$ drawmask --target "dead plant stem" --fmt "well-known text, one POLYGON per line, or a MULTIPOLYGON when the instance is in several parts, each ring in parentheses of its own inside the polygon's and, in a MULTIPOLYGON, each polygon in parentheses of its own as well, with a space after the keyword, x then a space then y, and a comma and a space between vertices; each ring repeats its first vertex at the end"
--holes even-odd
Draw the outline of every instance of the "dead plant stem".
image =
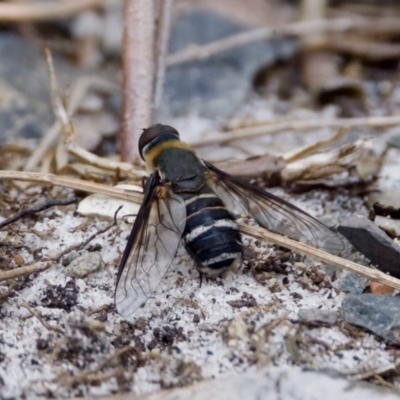
POLYGON ((197 60, 204 60, 216 54, 243 46, 251 43, 263 41, 271 38, 277 35, 288 35, 299 36, 307 34, 322 33, 341 33, 354 31, 372 34, 372 32, 399 32, 400 26, 396 18, 383 18, 379 19, 357 18, 336 18, 330 20, 326 19, 289 23, 278 27, 270 28, 264 27, 251 30, 232 35, 205 45, 192 45, 168 56, 167 61, 167 66, 172 66, 181 63, 197 60))
POLYGON ((154 45, 155 27, 155 9, 154 0, 125 0, 124 11, 123 67, 123 107, 121 141, 121 157, 124 162, 140 162, 139 152, 137 146, 142 130, 151 124, 154 73, 155 69, 154 45))
POLYGON ((0 3, 0 22, 26 22, 51 20, 69 17, 90 8, 101 6, 105 3, 105 0, 60 0, 56 1, 49 1, 10 3, 0 3))
POLYGON ((227 132, 216 134, 198 141, 188 142, 194 147, 200 147, 218 144, 225 144, 232 141, 258 137, 265 135, 278 133, 283 131, 316 129, 325 128, 339 128, 346 127, 350 128, 361 127, 378 128, 391 126, 400 124, 400 116, 373 116, 371 117, 350 118, 324 119, 313 119, 305 120, 272 122, 250 127, 237 129, 227 132))
POLYGON ((4 271, 0 272, 0 282, 12 279, 15 279, 27 276, 32 274, 35 273, 41 272, 45 270, 50 268, 52 264, 52 262, 48 261, 50 262, 38 262, 33 264, 7 271, 4 271))

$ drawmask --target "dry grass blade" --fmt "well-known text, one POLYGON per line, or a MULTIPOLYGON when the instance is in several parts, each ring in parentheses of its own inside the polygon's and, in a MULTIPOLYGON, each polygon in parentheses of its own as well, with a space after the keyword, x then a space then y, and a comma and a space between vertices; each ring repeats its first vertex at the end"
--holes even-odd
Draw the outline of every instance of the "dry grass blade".
POLYGON ((396 289, 400 290, 400 280, 391 276, 387 275, 380 271, 375 269, 369 268, 328 253, 324 251, 279 235, 260 228, 251 227, 247 225, 239 223, 240 231, 254 238, 264 240, 288 248, 297 252, 311 257, 330 265, 352 272, 370 279, 387 285, 396 289))
POLYGON ((49 174, 34 172, 8 171, 0 171, 0 180, 3 179, 36 182, 44 184, 48 184, 65 187, 90 193, 97 193, 111 196, 140 203, 142 201, 143 197, 142 193, 130 190, 114 187, 64 176, 58 176, 53 174, 49 174))
POLYGON ((252 43, 269 39, 277 35, 291 35, 296 36, 309 35, 321 33, 332 33, 361 32, 367 34, 390 34, 399 33, 400 26, 396 18, 385 17, 380 19, 356 18, 337 18, 329 20, 325 19, 297 22, 285 24, 279 27, 271 28, 260 28, 239 33, 210 43, 205 45, 192 45, 167 57, 167 65, 172 66, 181 63, 197 60, 204 60, 216 54, 243 46, 252 43))
POLYGON ((292 130, 301 130, 325 128, 341 128, 368 127, 373 128, 386 127, 400 124, 400 116, 375 116, 371 117, 349 118, 341 118, 328 120, 326 119, 314 119, 294 121, 287 121, 271 122, 251 127, 238 129, 227 132, 217 134, 189 144, 195 147, 200 147, 218 144, 225 144, 232 141, 258 137, 269 134, 292 130))
POLYGON ((346 18, 341 19, 298 22, 287 24, 280 27, 272 28, 260 28, 239 33, 202 46, 198 45, 192 45, 182 50, 168 56, 166 65, 170 66, 185 62, 196 60, 204 60, 216 54, 255 42, 265 40, 277 35, 292 35, 311 34, 319 32, 344 32, 355 28, 355 24, 354 20, 346 18))
POLYGON ((15 279, 30 275, 34 273, 41 272, 45 270, 50 268, 52 264, 52 262, 38 262, 27 266, 14 269, 13 270, 0 272, 0 282, 12 279, 15 279))
POLYGON ((50 2, 46 1, 36 2, 23 2, 19 3, 14 2, 8 3, 0 3, 0 22, 25 22, 51 20, 69 17, 90 8, 98 7, 104 4, 107 0, 59 0, 50 2))
POLYGON ((46 60, 50 76, 51 96, 53 111, 59 122, 61 123, 63 136, 63 142, 69 153, 89 164, 106 170, 123 171, 135 177, 141 178, 141 177, 146 176, 146 172, 142 170, 136 170, 131 164, 123 162, 119 162, 105 159, 89 152, 78 146, 76 138, 75 128, 69 116, 68 112, 60 95, 52 58, 51 53, 48 48, 45 50, 46 60))
MULTIPOLYGON (((107 81, 96 76, 85 76, 77 79, 77 81, 72 85, 69 98, 67 111, 69 115, 73 115, 77 110, 90 89, 99 90, 103 92, 110 93, 114 90, 115 85, 107 81)), ((47 152, 56 145, 59 139, 62 128, 60 121, 57 119, 47 131, 39 144, 30 156, 24 167, 24 171, 32 171, 41 162, 42 162, 47 152)))
POLYGON ((283 160, 287 163, 293 162, 297 160, 301 159, 315 153, 317 151, 327 147, 335 143, 343 137, 349 131, 349 127, 341 127, 335 134, 327 139, 316 142, 312 144, 290 152, 283 154, 283 160))

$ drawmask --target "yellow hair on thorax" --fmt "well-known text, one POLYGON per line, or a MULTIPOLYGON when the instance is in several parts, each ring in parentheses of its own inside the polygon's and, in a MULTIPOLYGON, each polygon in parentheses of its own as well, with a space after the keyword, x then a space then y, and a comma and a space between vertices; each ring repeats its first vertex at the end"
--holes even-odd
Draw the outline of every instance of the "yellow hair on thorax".
POLYGON ((146 168, 148 172, 154 172, 154 161, 160 154, 166 150, 173 148, 179 148, 187 150, 193 152, 193 149, 186 143, 176 139, 170 139, 165 141, 158 144, 149 150, 145 156, 146 168))

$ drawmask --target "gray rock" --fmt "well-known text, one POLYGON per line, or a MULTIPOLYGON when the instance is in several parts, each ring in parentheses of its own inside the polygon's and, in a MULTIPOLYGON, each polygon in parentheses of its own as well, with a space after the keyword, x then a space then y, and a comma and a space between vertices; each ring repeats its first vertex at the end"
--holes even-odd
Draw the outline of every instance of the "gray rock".
POLYGON ((198 324, 198 329, 205 332, 211 333, 215 330, 213 326, 205 322, 198 324))
POLYGON ((393 343, 400 344, 400 298, 381 295, 365 294, 360 295, 349 295, 344 299, 341 307, 344 320, 349 323, 359 326, 368 330, 388 341, 393 343))
MULTIPOLYGON (((0 112, 0 143, 17 138, 40 138, 54 120, 50 100, 49 78, 43 53, 15 34, 1 33, 0 38, 0 89, 1 93, 0 112)), ((73 82, 76 78, 76 68, 72 74, 73 69, 63 61, 54 57, 57 76, 61 82, 73 82)))
POLYGON ((362 294, 369 285, 370 281, 368 278, 361 276, 357 274, 346 271, 342 271, 340 275, 340 279, 338 283, 338 289, 346 293, 355 294, 362 294))
POLYGON ((337 312, 329 309, 323 309, 312 308, 308 309, 300 309, 298 313, 298 318, 306 322, 319 322, 329 324, 335 324, 337 320, 337 312))
POLYGON ((397 392, 370 384, 357 382, 350 382, 337 374, 308 371, 303 371, 295 367, 280 368, 276 367, 269 367, 262 370, 253 369, 244 373, 222 377, 217 379, 204 381, 187 387, 161 391, 145 395, 135 396, 128 394, 122 394, 111 397, 115 400, 204 400, 208 399, 231 400, 254 400, 258 399, 283 400, 313 400, 317 399, 332 400, 350 400, 371 399, 396 400, 400 397, 397 392))
POLYGON ((64 270, 64 274, 73 278, 82 278, 88 276, 88 275, 97 271, 101 268, 103 263, 100 252, 91 252, 78 257, 73 260, 64 270))
POLYGON ((394 127, 387 132, 389 135, 388 144, 394 147, 400 148, 400 131, 399 127, 394 127))
POLYGON ((393 276, 400 277, 400 246, 393 242, 389 236, 375 225, 372 221, 365 217, 359 216, 351 216, 343 223, 338 228, 339 233, 346 237, 357 250, 363 254, 375 265, 383 272, 388 272, 393 276))
MULTIPOLYGON (((192 112, 211 118, 224 118, 230 115, 245 99, 252 87, 252 81, 255 74, 260 68, 292 56, 296 48, 296 42, 285 38, 250 44, 215 55, 203 61, 193 61, 172 66, 167 70, 163 103, 161 112, 158 116, 160 120, 170 117, 184 116, 192 112)), ((177 19, 172 29, 169 52, 173 53, 183 49, 192 44, 204 44, 221 39, 248 29, 247 27, 213 12, 198 10, 185 13, 177 19)))

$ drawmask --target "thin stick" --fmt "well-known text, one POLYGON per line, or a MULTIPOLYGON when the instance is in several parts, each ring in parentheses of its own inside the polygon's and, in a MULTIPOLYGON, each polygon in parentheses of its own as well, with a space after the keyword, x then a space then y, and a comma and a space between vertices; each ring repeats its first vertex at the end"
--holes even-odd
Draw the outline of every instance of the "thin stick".
POLYGON ((135 351, 135 348, 131 346, 125 346, 118 350, 114 353, 107 357, 101 362, 92 370, 86 371, 79 375, 75 376, 68 376, 64 373, 63 373, 57 377, 56 381, 61 383, 64 386, 71 386, 78 383, 89 383, 93 381, 101 380, 106 380, 122 372, 120 369, 114 370, 108 373, 99 373, 109 363, 115 359, 120 357, 124 354, 130 351, 135 351))
POLYGON ((30 313, 36 317, 39 321, 47 330, 57 332, 55 333, 63 334, 64 332, 60 329, 51 325, 46 321, 43 318, 38 312, 30 307, 26 304, 22 304, 21 306, 27 309, 30 313))
POLYGON ((0 272, 0 282, 7 281, 5 280, 15 279, 27 276, 36 273, 44 271, 48 269, 52 266, 52 262, 38 262, 27 266, 14 269, 13 270, 5 271, 0 272))
POLYGON ((271 232, 261 228, 251 227, 243 223, 239 223, 240 231, 254 238, 268 241, 306 255, 319 260, 327 264, 352 272, 370 279, 387 285, 396 289, 400 290, 400 280, 375 269, 369 268, 334 255, 313 247, 271 232))
POLYGON ((99 230, 84 241, 75 245, 73 245, 69 247, 65 250, 53 257, 51 257, 51 260, 54 261, 59 262, 61 258, 67 254, 71 253, 73 251, 78 251, 82 249, 88 245, 91 241, 100 235, 108 231, 112 228, 117 225, 117 215, 120 210, 123 206, 120 206, 115 213, 113 223, 110 224, 104 228, 99 230))
POLYGON ((74 198, 72 199, 55 199, 48 201, 44 204, 38 205, 24 209, 10 217, 4 220, 0 224, 0 230, 6 226, 18 220, 30 215, 43 211, 55 206, 64 206, 72 204, 78 201, 74 198))
POLYGON ((114 197, 139 203, 143 200, 143 195, 139 192, 105 185, 64 176, 59 176, 52 174, 47 174, 35 172, 5 171, 0 170, 0 180, 5 179, 25 181, 36 182, 44 184, 49 184, 73 189, 91 193, 97 193, 107 195, 114 197))
POLYGON ((329 120, 325 119, 314 119, 295 121, 273 122, 247 128, 242 128, 219 134, 197 141, 189 142, 192 147, 200 147, 218 144, 225 144, 235 140, 239 140, 258 137, 283 131, 296 130, 303 130, 325 128, 337 128, 346 127, 350 128, 359 127, 368 127, 373 128, 386 127, 400 124, 400 116, 375 116, 371 117, 353 118, 333 119, 329 120))
POLYGON ((172 14, 173 0, 160 0, 160 8, 158 22, 158 27, 156 35, 157 48, 156 49, 156 70, 153 103, 153 119, 157 114, 161 105, 162 100, 166 65, 166 59, 168 51, 172 14))
POLYGON ((116 358, 120 358, 119 357, 127 352, 131 351, 135 351, 134 347, 128 345, 123 347, 104 359, 103 361, 98 364, 96 368, 95 368, 91 371, 88 373, 96 373, 101 371, 108 363, 116 358))
POLYGON ((154 39, 155 11, 154 0, 125 0, 124 13, 123 69, 123 108, 121 142, 121 156, 123 161, 130 162, 138 162, 140 158, 137 146, 142 129, 147 128, 151 122, 154 70, 154 39))
POLYGON ((359 57, 369 60, 375 61, 399 58, 400 54, 400 45, 396 43, 384 42, 379 41, 366 37, 356 36, 358 37, 349 37, 349 34, 345 37, 338 35, 327 37, 318 44, 318 47, 322 47, 325 49, 341 53, 351 54, 352 56, 359 57))
POLYGON ((286 24, 279 27, 271 28, 260 28, 239 33, 210 43, 205 45, 192 45, 167 57, 167 66, 197 60, 204 60, 216 54, 252 43, 269 39, 277 35, 292 35, 297 36, 306 34, 323 33, 341 33, 349 31, 365 31, 366 33, 377 32, 390 32, 394 31, 399 32, 400 28, 397 18, 384 18, 377 20, 362 18, 358 19, 350 18, 338 18, 330 20, 326 20, 304 21, 286 24))
POLYGON ((21 3, 17 4, 13 3, 0 3, 0 22, 25 22, 51 20, 63 18, 71 16, 88 9, 100 6, 104 4, 106 0, 60 0, 51 2, 45 1, 41 2, 21 3))
POLYGON ((84 384, 89 385, 94 382, 98 383, 99 382, 104 382, 112 378, 122 375, 125 372, 120 365, 119 367, 109 372, 105 373, 84 373, 80 375, 76 376, 66 376, 70 373, 65 373, 53 381, 57 381, 58 385, 70 388, 75 386, 79 384, 84 384))

